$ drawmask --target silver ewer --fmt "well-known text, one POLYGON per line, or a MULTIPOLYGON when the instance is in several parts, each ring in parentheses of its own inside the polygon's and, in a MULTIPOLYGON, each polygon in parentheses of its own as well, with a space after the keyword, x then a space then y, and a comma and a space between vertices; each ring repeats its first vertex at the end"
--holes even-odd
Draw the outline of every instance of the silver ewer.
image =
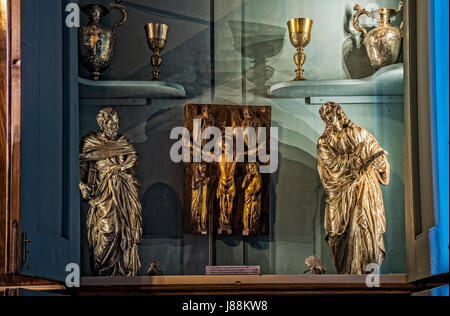
POLYGON ((81 63, 91 74, 91 78, 94 80, 98 80, 102 72, 106 70, 110 63, 113 56, 115 41, 116 43, 117 36, 115 32, 116 28, 120 26, 126 22, 127 16, 125 8, 120 5, 121 0, 116 0, 116 4, 111 4, 109 9, 104 6, 97 4, 91 4, 83 6, 80 6, 83 13, 89 16, 89 23, 80 27, 79 32, 79 58, 81 63), (123 14, 121 20, 115 24, 112 28, 108 28, 100 23, 102 17, 107 16, 113 9, 118 10, 123 14))
POLYGON ((376 70, 389 65, 396 63, 399 57, 401 49, 403 33, 403 21, 399 29, 391 25, 391 18, 400 13, 403 9, 403 2, 400 2, 397 10, 393 9, 384 8, 376 10, 370 13, 356 4, 354 8, 356 12, 354 16, 353 23, 356 30, 362 32, 364 38, 363 43, 365 45, 372 67, 376 70), (374 29, 369 32, 364 28, 359 25, 359 17, 364 14, 377 20, 379 25, 374 29))

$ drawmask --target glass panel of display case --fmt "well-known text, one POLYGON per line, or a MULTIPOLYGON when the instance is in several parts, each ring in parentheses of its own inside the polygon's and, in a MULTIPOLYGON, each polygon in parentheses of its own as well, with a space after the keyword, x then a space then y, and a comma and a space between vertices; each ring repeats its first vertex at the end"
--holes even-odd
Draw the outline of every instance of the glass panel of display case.
MULTIPOLYGON (((186 96, 140 94, 117 98, 106 94, 94 101, 80 99, 80 139, 92 131, 98 131, 97 114, 103 108, 112 106, 118 113, 121 134, 125 134, 136 150, 138 162, 135 169, 142 205, 142 240, 139 245, 140 269, 138 275, 146 275, 152 263, 157 262, 165 275, 204 275, 206 266, 260 266, 262 274, 297 275, 306 271, 305 258, 319 256, 328 274, 337 273, 326 239, 325 214, 327 197, 319 174, 317 142, 326 129, 318 111, 325 102, 338 102, 350 120, 371 133, 388 156, 391 171, 389 185, 381 187, 385 213, 385 228, 377 226, 383 233, 385 256, 381 274, 406 273, 405 244, 404 157, 403 50, 393 52, 398 55, 382 61, 370 60, 367 48, 374 31, 392 22, 392 27, 398 31, 403 18, 398 0, 361 0, 357 11, 354 1, 298 0, 214 0, 162 1, 131 0, 121 2, 128 14, 127 22, 118 28, 113 58, 109 66, 101 75, 100 81, 152 81, 154 68, 144 26, 151 22, 166 24, 169 28, 159 70, 159 81, 182 86, 186 96), (185 179, 184 163, 174 163, 169 153, 178 139, 171 139, 172 129, 185 126, 185 104, 214 104, 239 107, 243 105, 271 107, 271 126, 278 129, 277 171, 270 173, 268 233, 257 236, 243 236, 240 230, 228 235, 217 234, 217 227, 210 225, 207 234, 189 234, 184 227, 185 205, 185 183, 191 183, 191 179, 185 179), (295 18, 309 18, 309 44, 294 48, 293 33, 286 23, 295 18), (301 73, 307 80, 293 81, 301 73), (354 15, 359 12, 361 16, 354 24, 354 15)), ((82 270, 84 276, 95 275, 91 263, 86 223, 89 205, 83 202, 81 214, 82 270)), ((89 79, 90 73, 80 65, 80 78, 89 79)), ((105 19, 106 25, 113 25, 118 16, 105 19)), ((378 220, 383 223, 383 215, 378 213, 378 220)), ((400 36, 394 30, 390 36, 400 36)), ((217 198, 214 191, 210 198, 217 198)))

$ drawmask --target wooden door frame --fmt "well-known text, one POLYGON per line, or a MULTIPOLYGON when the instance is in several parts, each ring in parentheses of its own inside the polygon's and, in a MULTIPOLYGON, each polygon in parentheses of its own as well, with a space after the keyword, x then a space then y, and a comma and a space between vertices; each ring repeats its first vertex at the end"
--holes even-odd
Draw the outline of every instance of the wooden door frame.
POLYGON ((0 196, 0 273, 6 273, 7 252, 6 251, 6 212, 7 208, 6 203, 7 173, 6 174, 7 130, 7 114, 7 63, 7 19, 6 0, 0 0, 0 196))
POLYGON ((20 159, 21 137, 21 0, 5 0, 7 5, 6 16, 7 25, 6 32, 6 59, 1 62, 6 68, 6 84, 3 88, 6 93, 6 97, 2 101, 1 114, 2 120, 1 125, 5 127, 6 133, 6 142, 2 142, 2 154, 6 156, 1 158, 6 162, 4 179, 1 183, 0 192, 5 202, 5 208, 0 217, 0 234, 0 246, 2 249, 2 257, 0 260, 0 274, 15 274, 19 272, 20 230, 20 159))

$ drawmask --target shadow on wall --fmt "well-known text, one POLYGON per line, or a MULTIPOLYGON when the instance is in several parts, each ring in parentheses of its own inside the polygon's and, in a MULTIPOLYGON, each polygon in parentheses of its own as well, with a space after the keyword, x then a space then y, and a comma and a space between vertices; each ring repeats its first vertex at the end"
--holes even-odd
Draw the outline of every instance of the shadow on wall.
POLYGON ((181 229, 181 216, 182 212, 181 203, 176 192, 169 186, 163 183, 155 183, 143 195, 142 199, 143 213, 143 238, 179 238, 181 229))
MULTIPOLYGON (((160 68, 161 72, 161 80, 178 83, 183 85, 189 98, 197 97, 209 92, 211 88, 211 60, 209 43, 210 31, 209 27, 187 40, 182 45, 168 52, 162 52, 163 62, 160 68)), ((148 80, 151 76, 153 68, 151 64, 147 63, 134 73, 128 75, 126 80, 148 80)))
POLYGON ((233 35, 234 47, 243 57, 252 59, 252 67, 246 70, 244 74, 245 78, 255 86, 251 91, 256 95, 266 96, 269 88, 267 83, 274 73, 274 68, 267 65, 267 59, 275 56, 279 54, 283 46, 286 30, 286 28, 270 25, 258 23, 237 21, 229 21, 228 23, 233 35))
POLYGON ((170 148, 172 144, 169 137, 171 129, 181 123, 178 119, 181 115, 180 111, 182 108, 175 107, 161 110, 154 113, 146 120, 144 128, 138 130, 146 136, 140 135, 141 142, 135 145, 140 157, 140 163, 137 168, 137 172, 143 188, 141 203, 143 208, 143 239, 156 238, 170 238, 177 239, 182 236, 182 203, 177 192, 182 186, 183 169, 181 165, 173 163, 170 159, 170 148), (165 153, 155 155, 155 148, 158 148, 159 153, 165 153), (149 166, 160 166, 157 168, 149 168, 149 166))
POLYGON ((349 36, 344 42, 342 48, 342 66, 344 71, 348 78, 355 79, 361 79, 373 75, 374 71, 370 63, 365 46, 361 42, 363 37, 357 37, 351 30, 350 25, 353 24, 353 10, 347 6, 345 11, 343 28, 346 35, 349 36))

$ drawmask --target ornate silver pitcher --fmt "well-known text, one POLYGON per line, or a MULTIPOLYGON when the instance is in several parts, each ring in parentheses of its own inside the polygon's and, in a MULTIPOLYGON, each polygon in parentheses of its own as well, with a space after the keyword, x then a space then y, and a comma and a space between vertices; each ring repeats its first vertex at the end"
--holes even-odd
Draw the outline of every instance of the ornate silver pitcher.
POLYGON ((391 18, 400 13, 403 9, 403 2, 400 2, 397 10, 393 9, 382 8, 369 13, 367 10, 361 8, 358 4, 354 6, 355 13, 353 22, 355 29, 363 33, 363 43, 366 47, 369 59, 373 68, 377 70, 383 67, 396 63, 399 57, 403 34, 403 21, 401 24, 400 29, 393 27, 390 22, 391 18), (364 14, 378 21, 379 26, 369 32, 364 28, 359 25, 359 17, 364 14))
POLYGON ((125 8, 120 4, 121 0, 116 0, 116 4, 111 4, 109 9, 104 6, 97 4, 91 4, 83 6, 80 6, 82 12, 89 16, 89 23, 79 28, 79 58, 82 64, 91 74, 92 80, 98 80, 101 74, 109 65, 113 55, 114 47, 117 36, 115 32, 116 28, 120 26, 126 22, 127 16, 125 8), (111 29, 100 24, 101 17, 108 15, 114 9, 121 11, 122 15, 122 19, 114 25, 111 29))

